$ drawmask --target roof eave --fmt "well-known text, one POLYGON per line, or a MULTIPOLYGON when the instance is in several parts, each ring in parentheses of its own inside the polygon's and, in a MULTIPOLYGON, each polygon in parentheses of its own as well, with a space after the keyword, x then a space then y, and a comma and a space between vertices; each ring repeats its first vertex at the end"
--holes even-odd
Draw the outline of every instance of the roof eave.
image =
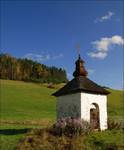
POLYGON ((59 91, 56 92, 52 94, 52 96, 56 96, 57 97, 66 95, 73 94, 79 92, 85 92, 91 94, 95 94, 106 95, 110 94, 110 92, 106 90, 104 91, 106 92, 93 91, 82 89, 84 90, 80 89, 79 89, 72 91, 63 93, 59 93, 59 91))

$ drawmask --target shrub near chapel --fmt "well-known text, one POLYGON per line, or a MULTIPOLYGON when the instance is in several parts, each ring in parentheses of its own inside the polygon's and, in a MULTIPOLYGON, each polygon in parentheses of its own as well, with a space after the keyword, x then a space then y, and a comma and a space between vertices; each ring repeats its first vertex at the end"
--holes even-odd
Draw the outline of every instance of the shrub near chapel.
POLYGON ((60 136, 65 135, 69 137, 72 137, 76 135, 89 134, 92 129, 89 123, 83 120, 82 120, 79 118, 67 117, 69 118, 62 118, 58 120, 57 121, 53 126, 51 129, 51 133, 54 135, 60 136))

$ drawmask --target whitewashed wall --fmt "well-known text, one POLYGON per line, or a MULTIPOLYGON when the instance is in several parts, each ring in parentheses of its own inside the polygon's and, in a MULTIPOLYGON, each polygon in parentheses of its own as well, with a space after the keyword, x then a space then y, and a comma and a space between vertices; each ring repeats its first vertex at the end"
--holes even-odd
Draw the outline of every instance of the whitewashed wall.
POLYGON ((100 129, 103 130, 107 129, 107 96, 105 95, 95 94, 81 93, 81 118, 88 121, 89 123, 90 119, 90 110, 92 106, 91 104, 94 103, 98 104, 99 108, 99 113, 100 125, 100 129))

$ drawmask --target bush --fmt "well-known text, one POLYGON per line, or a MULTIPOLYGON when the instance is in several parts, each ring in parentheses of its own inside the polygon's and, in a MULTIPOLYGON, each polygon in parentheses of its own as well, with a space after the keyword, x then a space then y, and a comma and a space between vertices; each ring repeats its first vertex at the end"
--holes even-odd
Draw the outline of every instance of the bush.
POLYGON ((49 134, 49 129, 31 129, 33 130, 29 133, 27 135, 24 139, 22 139, 15 149, 16 150, 84 150, 84 146, 83 137, 81 136, 71 138, 63 135, 58 137, 59 136, 55 136, 50 133, 49 134))
POLYGON ((88 122, 87 122, 83 120, 70 117, 66 118, 59 119, 55 124, 54 124, 50 130, 50 132, 54 135, 62 136, 63 135, 70 137, 72 137, 76 135, 87 134, 91 131, 91 127, 88 122))
MULTIPOLYGON (((79 135, 80 132, 76 131, 78 130, 72 130, 68 132, 67 132, 63 130, 63 133, 60 129, 62 128, 64 129, 66 128, 65 119, 64 121, 60 121, 62 122, 61 125, 58 125, 56 126, 60 128, 55 128, 56 124, 54 124, 54 129, 53 127, 44 129, 33 129, 28 133, 24 139, 22 139, 16 148, 16 150, 117 150, 118 147, 121 148, 119 147, 123 148, 123 138, 124 138, 122 130, 108 130, 100 132, 91 132, 88 135, 84 134, 79 135), (58 129, 61 131, 56 130, 58 129), (60 135, 61 132, 61 137, 60 135), (71 137, 70 135, 71 132, 71 137)), ((74 119, 66 119, 69 120, 69 123, 66 123, 72 125, 71 121, 74 119)), ((76 126, 74 127, 79 129, 81 129, 76 126)), ((76 122, 77 125, 80 121, 78 123, 76 122)), ((84 133, 86 132, 81 132, 84 133)))
POLYGON ((32 129, 23 140, 21 140, 16 149, 19 150, 117 150, 119 146, 120 147, 124 148, 123 140, 124 136, 123 135, 123 130, 117 130, 118 126, 120 129, 120 126, 113 123, 112 124, 109 122, 111 128, 109 128, 114 130, 109 130, 98 132, 99 131, 94 132, 90 126, 89 123, 83 120, 70 117, 67 118, 63 118, 58 120, 55 124, 48 128, 40 129, 32 129))

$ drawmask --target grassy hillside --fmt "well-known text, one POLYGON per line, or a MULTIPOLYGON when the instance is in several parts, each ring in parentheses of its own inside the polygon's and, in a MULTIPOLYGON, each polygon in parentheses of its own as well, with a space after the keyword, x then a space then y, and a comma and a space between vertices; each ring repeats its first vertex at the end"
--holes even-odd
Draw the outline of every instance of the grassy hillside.
POLYGON ((1 118, 5 120, 37 120, 41 119, 46 118, 54 119, 56 115, 55 106, 56 102, 54 97, 50 95, 56 90, 50 89, 49 89, 43 85, 31 83, 27 83, 19 81, 1 80, 1 118))
MULTIPOLYGON (((50 95, 57 89, 50 89, 45 86, 47 85, 40 84, 28 83, 19 81, 1 80, 0 79, 1 85, 1 94, 0 92, 1 98, 1 119, 4 120, 30 120, 49 119, 55 119, 56 115, 56 98, 50 95)), ((123 92, 118 90, 108 90, 112 93, 108 95, 108 112, 109 118, 117 119, 121 119, 123 115, 123 92)), ((56 88, 59 88, 63 85, 61 85, 56 88)))
POLYGON ((123 119, 124 111, 124 91, 116 90, 112 90, 112 89, 108 91, 112 92, 108 95, 108 115, 110 119, 117 120, 122 120, 123 119))

